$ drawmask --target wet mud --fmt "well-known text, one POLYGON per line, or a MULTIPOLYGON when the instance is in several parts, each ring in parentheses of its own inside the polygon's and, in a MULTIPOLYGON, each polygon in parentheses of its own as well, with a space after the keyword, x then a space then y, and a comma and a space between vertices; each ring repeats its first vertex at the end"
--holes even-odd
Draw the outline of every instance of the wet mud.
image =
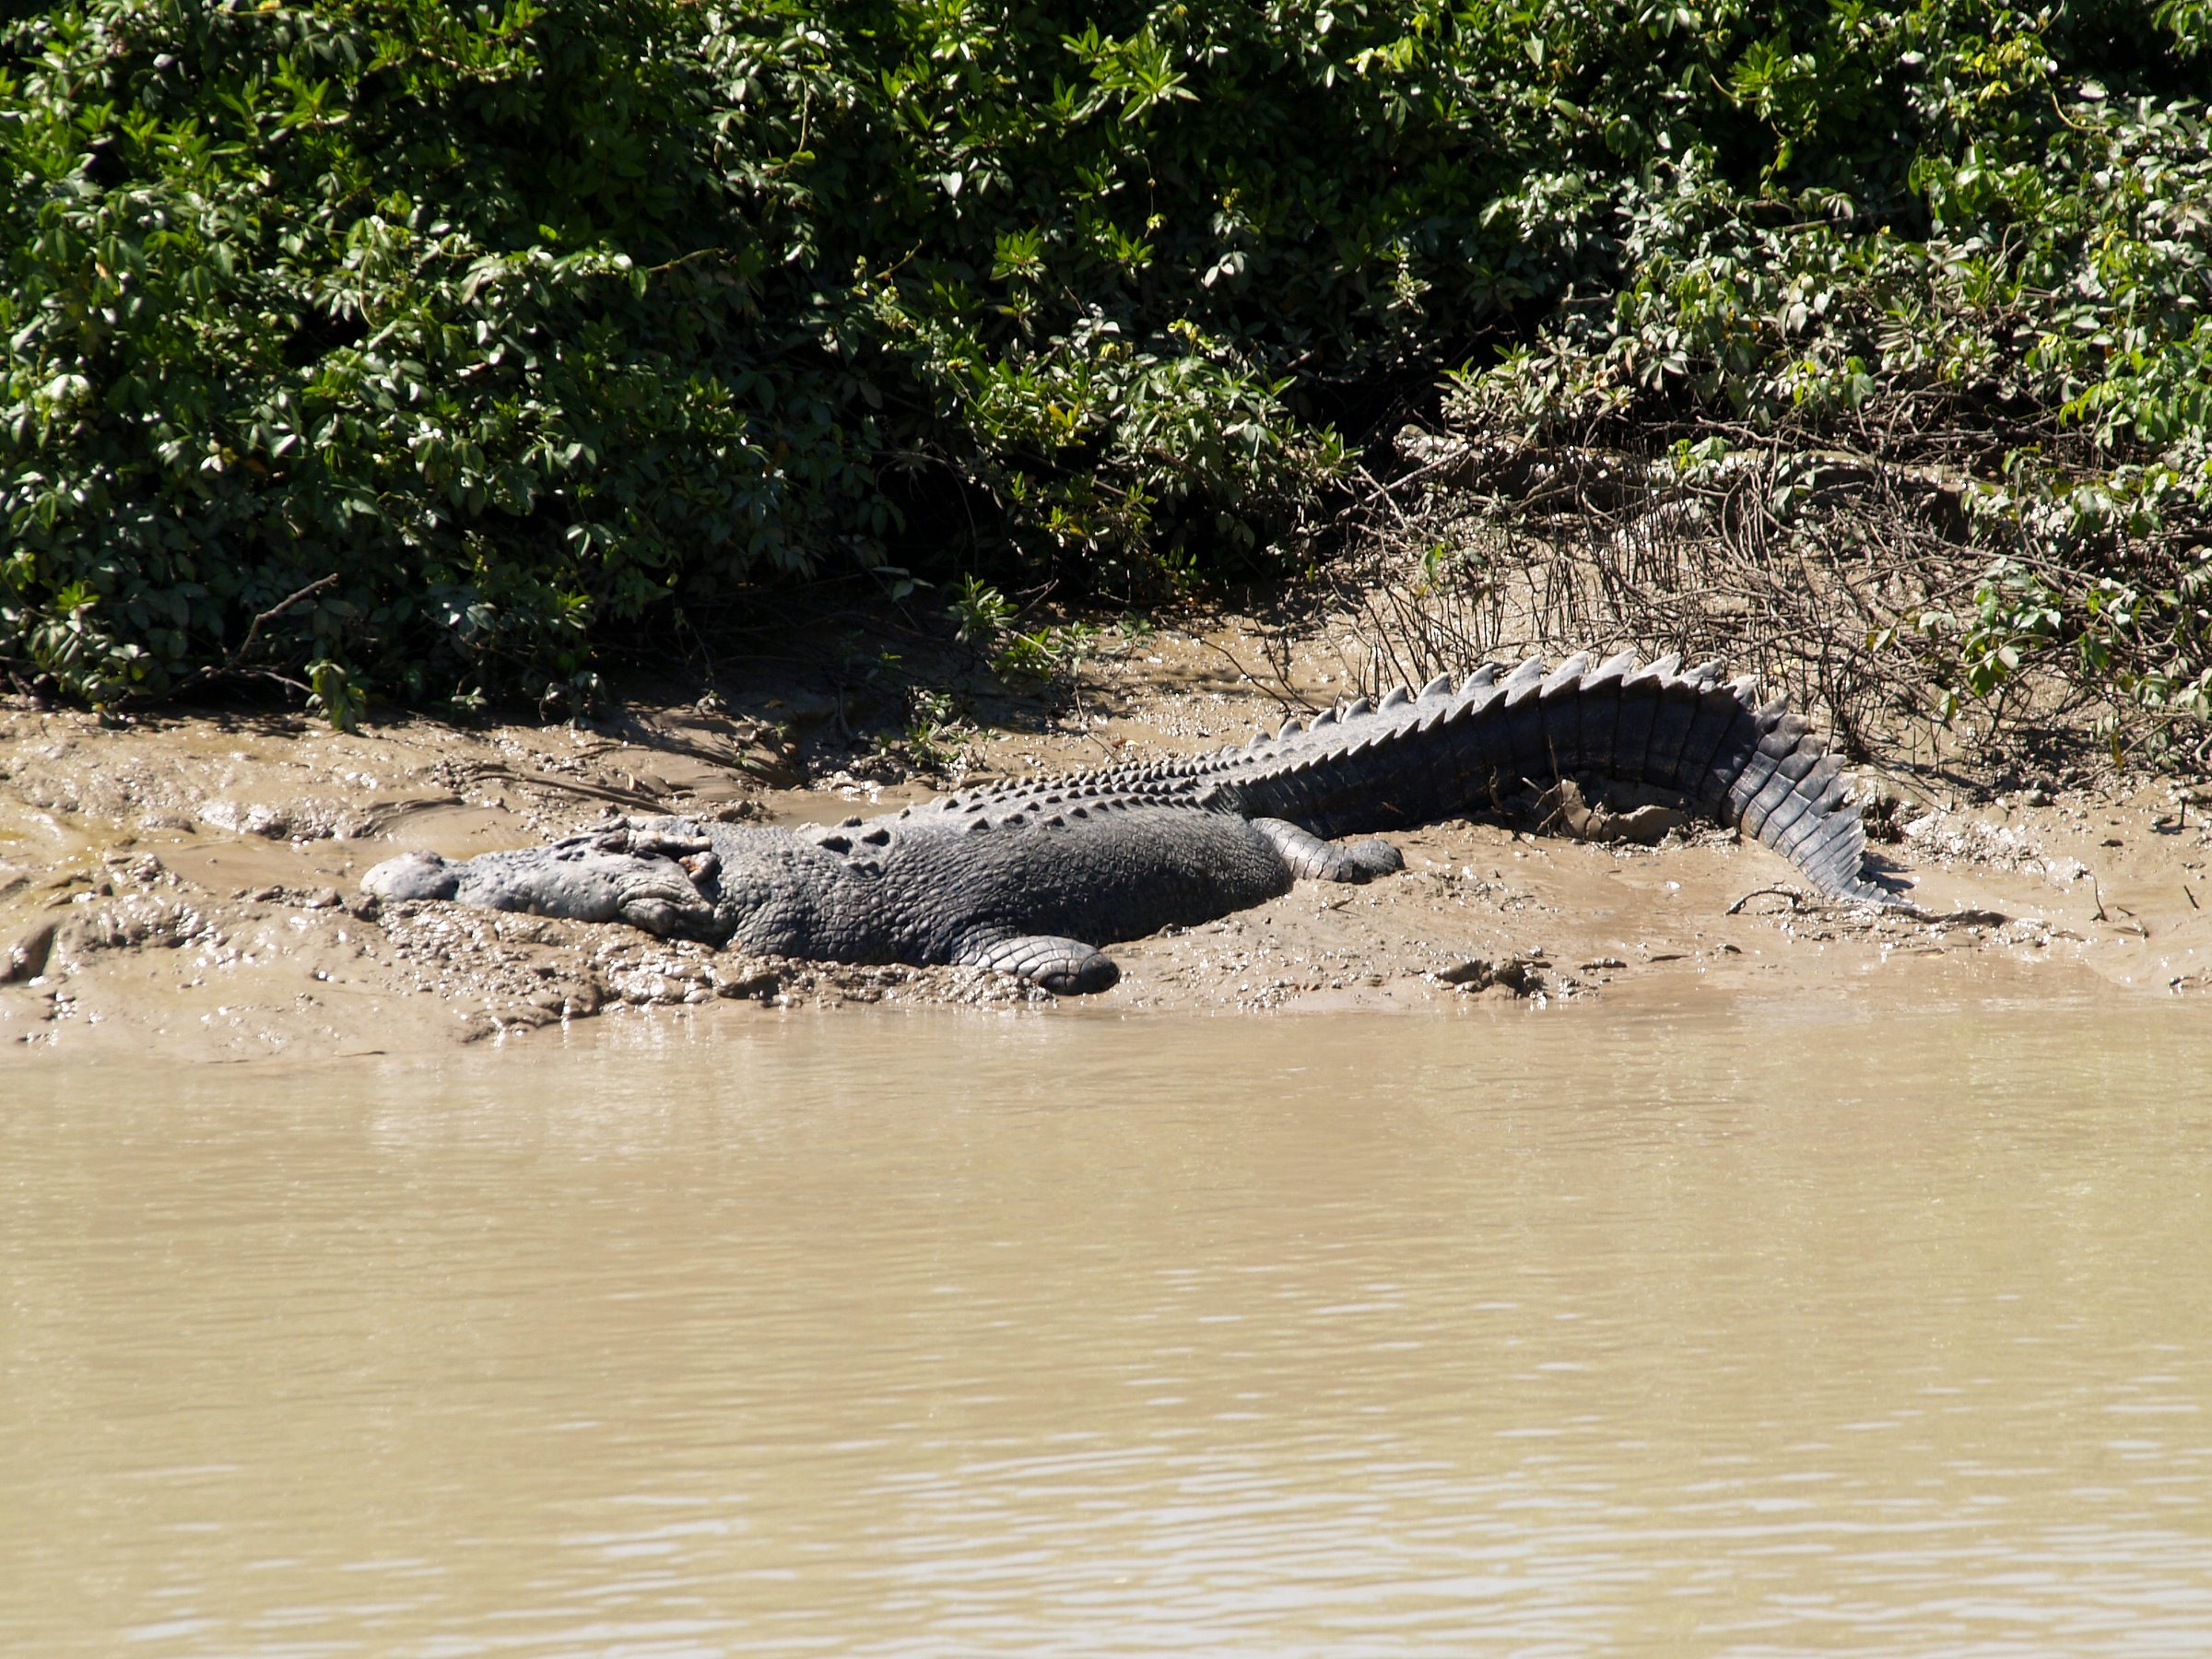
POLYGON ((817 821, 892 808, 963 782, 1218 747, 1282 718, 1286 685, 1313 706, 1341 695, 1322 652, 1288 655, 1289 679, 1259 673, 1260 649, 1238 623, 1216 618, 1206 629, 1160 633, 1087 671, 1077 696, 1011 703, 935 770, 800 737, 836 723, 821 703, 769 692, 705 708, 640 700, 591 725, 460 727, 417 718, 343 735, 297 717, 177 712, 110 724, 89 714, 0 700, 0 1053, 151 1048, 182 1056, 390 1053, 500 1040, 591 1017, 752 1018, 852 1004, 955 1005, 1093 1018, 1132 1013, 1352 1008, 1520 1012, 1594 1000, 1633 1005, 1828 987, 1912 1000, 1933 975, 1983 979, 2014 994, 2194 996, 2212 989, 2212 793, 2163 776, 1975 794, 1867 771, 1858 787, 1889 801, 1876 869, 1904 885, 1927 916, 1881 915, 1815 902, 1783 860, 1650 800, 1551 795, 1395 836, 1406 870, 1365 887, 1303 884, 1275 902, 1198 927, 1111 947, 1124 977, 1112 993, 1060 1004, 1017 981, 975 970, 788 963, 659 940, 633 930, 420 903, 377 908, 359 895, 360 874, 393 853, 419 847, 454 856, 546 841, 616 815, 673 813, 767 822, 817 821))

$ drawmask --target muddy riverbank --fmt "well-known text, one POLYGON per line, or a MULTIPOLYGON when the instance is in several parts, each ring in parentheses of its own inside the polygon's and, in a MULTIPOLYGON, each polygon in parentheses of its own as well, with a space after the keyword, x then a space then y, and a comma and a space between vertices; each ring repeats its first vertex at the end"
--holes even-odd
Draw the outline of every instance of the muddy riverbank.
MULTIPOLYGON (((893 808, 964 782, 1217 747, 1282 718, 1286 700, 1321 706, 1346 692, 1338 662, 1320 647, 1265 650, 1253 624, 1219 618, 1117 640, 1052 695, 982 694, 871 730, 838 688, 785 679, 691 703, 645 692, 590 725, 452 725, 417 717, 343 734, 294 715, 176 711, 116 724, 16 699, 0 706, 0 1041, 17 1052, 152 1048, 183 1056, 393 1053, 499 1039, 595 1016, 746 1019, 852 1003, 1051 1006, 1016 981, 967 970, 845 967, 759 960, 599 926, 424 904, 377 909, 360 900, 359 875, 409 847, 458 855, 549 839, 614 813, 669 812, 787 823, 893 808)), ((1722 831, 1689 827, 1650 847, 1468 818, 1398 836, 1406 871, 1366 888, 1305 885, 1273 903, 1189 931, 1115 946, 1121 985, 1061 1014, 1347 1008, 1512 1010, 1598 999, 1636 1004, 1826 985, 1912 997, 1931 975, 1983 978, 2020 994, 2200 995, 2212 989, 2212 924, 2204 873, 2212 830, 2184 780, 2149 776, 1978 788, 1867 771, 1861 787, 1896 799, 1880 862, 1939 923, 1812 905, 1785 863, 1722 831)))

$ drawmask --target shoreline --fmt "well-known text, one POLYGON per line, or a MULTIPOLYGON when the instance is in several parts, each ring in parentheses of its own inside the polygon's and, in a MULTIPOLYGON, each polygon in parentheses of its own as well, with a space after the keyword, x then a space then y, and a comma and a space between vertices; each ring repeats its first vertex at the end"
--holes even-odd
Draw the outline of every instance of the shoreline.
MULTIPOLYGON (((364 905, 358 877, 381 859, 419 846, 454 856, 551 839, 614 810, 797 823, 892 809, 955 786, 851 730, 842 698, 824 699, 784 678, 696 705, 642 695, 589 726, 450 725, 417 716, 347 735, 292 716, 167 711, 121 723, 0 700, 0 1054, 153 1051, 180 1059, 433 1053, 607 1014, 744 1019, 855 1005, 1023 1008, 1065 1015, 1516 1009, 1588 1003, 1646 1006, 1687 996, 1924 995, 1933 985, 1989 980, 2010 997, 2212 994, 2212 821, 2174 780, 1994 792, 1904 806, 1901 840, 1873 850, 1936 921, 1806 903, 1784 862, 1719 830, 1696 828, 1656 847, 1583 841, 1472 818, 1394 834, 1407 868, 1365 888, 1302 884, 1280 900, 1194 928, 1109 947, 1124 975, 1112 992, 1067 1002, 980 970, 773 962, 605 925, 480 912, 448 904, 364 905)), ((1052 700, 1001 693, 956 747, 962 782, 1218 748, 1280 718, 1285 690, 1320 704, 1347 691, 1324 641, 1263 652, 1258 623, 1215 617, 1204 626, 1147 630, 1052 700), (1253 671, 1266 654, 1288 670, 1273 684, 1253 671)))

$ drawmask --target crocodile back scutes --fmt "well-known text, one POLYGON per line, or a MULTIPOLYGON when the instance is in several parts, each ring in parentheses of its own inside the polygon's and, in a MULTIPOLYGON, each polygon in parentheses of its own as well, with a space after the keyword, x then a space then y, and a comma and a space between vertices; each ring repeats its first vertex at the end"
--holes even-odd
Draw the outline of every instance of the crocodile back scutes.
POLYGON ((1865 834, 1839 764, 1803 720, 1779 702, 1760 705, 1751 678, 1724 681, 1717 663, 1685 666, 1672 654, 1644 664, 1623 653, 1599 662, 1579 654, 1552 665, 1540 656, 1394 689, 1374 702, 1359 699, 1210 754, 1126 762, 1092 771, 1006 780, 942 798, 909 812, 969 818, 988 825, 1077 807, 1107 814, 1137 806, 1177 806, 1284 818, 1325 838, 1384 830, 1487 809, 1497 793, 1581 772, 1679 791, 1710 816, 1788 856, 1821 892, 1880 904, 1899 901, 1862 877, 1865 834))

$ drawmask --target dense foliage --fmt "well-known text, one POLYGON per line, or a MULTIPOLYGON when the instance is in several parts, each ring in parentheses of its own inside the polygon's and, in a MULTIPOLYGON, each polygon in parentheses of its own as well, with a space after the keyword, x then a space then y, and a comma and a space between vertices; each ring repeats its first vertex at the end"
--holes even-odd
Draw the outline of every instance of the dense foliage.
POLYGON ((2027 13, 1976 0, 1877 8, 1856 0, 1206 0, 1053 8, 960 0, 83 0, 37 10, 0 33, 0 662, 102 703, 229 672, 288 676, 345 719, 368 687, 418 699, 509 690, 587 697, 595 640, 793 572, 1040 560, 1125 593, 1265 558, 1330 488, 1376 386, 1427 386, 1462 362, 1466 418, 1533 432, 1609 421, 1679 430, 1850 432, 1880 448, 1972 431, 1994 522, 2109 538, 2206 507, 2212 342, 2207 300, 2206 7, 2097 0, 2027 13))

